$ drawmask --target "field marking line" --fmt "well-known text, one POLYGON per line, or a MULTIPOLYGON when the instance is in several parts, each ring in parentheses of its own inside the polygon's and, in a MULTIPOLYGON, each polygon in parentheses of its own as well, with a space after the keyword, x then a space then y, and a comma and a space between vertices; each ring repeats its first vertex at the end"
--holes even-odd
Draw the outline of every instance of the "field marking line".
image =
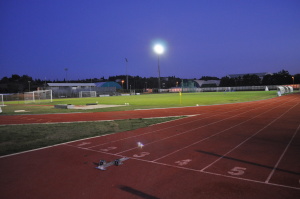
MULTIPOLYGON (((251 111, 258 109, 259 108, 255 108, 253 109, 252 109, 242 113, 229 117, 228 117, 225 119, 219 120, 215 122, 210 123, 196 128, 190 130, 184 131, 180 133, 172 135, 173 136, 166 137, 162 139, 147 143, 148 144, 144 144, 144 146, 152 144, 158 142, 168 139, 184 134, 188 133, 192 131, 198 130, 198 129, 212 125, 229 119, 232 118, 236 117, 242 114, 244 114, 251 111)), ((130 149, 122 151, 116 154, 118 154, 122 153, 136 149, 138 148, 136 147, 130 149)), ((286 103, 281 104, 274 108, 268 110, 263 113, 260 114, 260 115, 265 113, 278 107, 289 102, 284 102, 286 103)), ((220 132, 217 133, 208 137, 208 138, 212 137, 220 133, 220 132)), ((270 105, 268 104, 269 105, 264 105, 266 106, 270 105)), ((260 108, 262 107, 258 107, 260 108)), ((206 137, 205 139, 207 139, 206 137)))
POLYGON ((222 159, 230 153, 242 145, 256 135, 265 129, 279 119, 293 108, 299 104, 298 102, 297 104, 296 104, 287 110, 282 114, 267 125, 252 135, 232 149, 230 150, 219 158, 217 159, 213 162, 207 166, 200 170, 203 171, 211 166, 217 162, 222 159))
MULTIPOLYGON (((195 142, 182 148, 172 152, 168 154, 154 160, 152 161, 156 161, 164 158, 168 156, 183 150, 192 146, 199 143, 211 138, 212 137, 213 137, 222 133, 242 124, 254 119, 255 118, 260 116, 278 107, 279 106, 283 105, 281 104, 279 105, 259 114, 260 115, 256 115, 256 116, 239 123, 235 125, 223 130, 216 133, 212 135, 195 142)), ((287 101, 286 103, 288 103, 287 101)))
POLYGON ((67 146, 80 149, 83 150, 93 151, 93 152, 116 156, 121 157, 127 157, 135 160, 153 164, 170 167, 179 169, 184 170, 200 173, 202 173, 215 176, 219 176, 223 177, 228 178, 245 181, 256 183, 263 184, 271 186, 282 187, 292 189, 300 190, 300 188, 296 187, 289 186, 273 183, 266 183, 262 181, 254 180, 245 178, 241 178, 233 176, 225 175, 217 173, 210 172, 204 171, 199 170, 186 167, 182 167, 180 166, 174 165, 158 162, 154 162, 154 161, 137 158, 134 157, 124 156, 118 154, 100 151, 92 149, 85 148, 71 145, 67 145, 67 146))
POLYGON ((299 128, 297 128, 289 142, 285 149, 278 160, 273 169, 269 175, 265 182, 268 183, 269 183, 269 181, 273 175, 278 166, 282 159, 288 149, 294 138, 300 129, 300 123, 298 127, 299 128))

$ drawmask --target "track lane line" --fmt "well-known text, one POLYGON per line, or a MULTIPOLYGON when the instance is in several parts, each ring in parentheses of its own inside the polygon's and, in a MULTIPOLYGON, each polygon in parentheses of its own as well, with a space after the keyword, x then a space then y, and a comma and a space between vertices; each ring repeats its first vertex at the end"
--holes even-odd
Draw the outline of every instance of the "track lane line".
MULTIPOLYGON (((0 156, 0 158, 5 158, 10 156, 19 155, 25 153, 32 152, 40 150, 61 145, 67 145, 71 146, 70 144, 75 142, 82 141, 90 139, 102 137, 112 135, 110 134, 105 134, 107 135, 96 136, 87 138, 83 138, 78 140, 75 140, 67 142, 57 144, 49 146, 47 146, 35 149, 24 151, 16 153, 0 156)), ((273 99, 272 102, 273 104, 278 103, 285 100, 281 100, 277 98, 272 98, 276 100, 275 101, 275 103, 273 99)), ((260 106, 262 104, 263 106, 261 107, 264 107, 265 102, 263 101, 259 101, 260 106)), ((23 124, 13 124, 16 125, 31 125, 33 124, 25 123, 23 124)), ((19 117, 21 119, 26 116, 22 115, 18 115, 15 117, 19 117)), ((45 123, 37 123, 39 124, 52 124, 52 122, 48 123, 49 121, 45 123)), ((242 107, 237 110, 243 109, 243 108, 242 104, 238 104, 242 107)), ((108 142, 100 145, 99 146, 107 144, 112 142, 108 142)), ((221 114, 216 114, 212 116, 209 117, 212 117, 221 114)), ((226 113, 232 112, 235 110, 231 111, 225 112, 226 113)), ((85 122, 94 122, 92 121, 82 121, 85 122)), ((115 140, 117 141, 113 141, 113 142, 122 141, 120 140, 115 140)), ((170 128, 175 127, 173 126, 171 127, 167 127, 170 128)), ((70 123, 68 122, 63 122, 65 123, 70 123)), ((197 120, 195 121, 199 121, 201 120, 197 120)), ((177 125, 175 126, 179 126, 181 125, 177 125)), ((104 120, 101 120, 101 121, 105 121, 104 120)), ((109 120, 105 120, 106 121, 108 121, 109 120)), ((58 122, 61 123, 63 123, 62 122, 58 122)), ((35 124, 37 124, 36 123, 32 123, 35 124)), ((69 122, 72 123, 74 122, 69 122)), ((7 125, 2 125, 5 126, 7 125)), ((249 103, 251 103, 250 101, 249 103)), ((208 116, 207 118, 209 118, 208 116)), ((203 119, 205 119, 204 117, 203 119)), ((180 120, 179 118, 178 120, 180 120)), ((77 122, 76 120, 75 122, 77 122)), ((193 122, 192 120, 191 122, 193 122)), ((10 123, 9 125, 11 125, 10 123)), ((2 126, 1 124, 0 126, 2 126)), ((119 131, 118 133, 120 133, 119 131)), ((226 107, 226 104, 225 105, 226 107)))
POLYGON ((118 154, 100 151, 92 149, 85 148, 71 145, 67 145, 65 146, 76 148, 83 150, 93 151, 93 152, 105 154, 120 157, 127 157, 131 159, 147 163, 153 164, 170 167, 179 169, 183 170, 192 171, 198 173, 202 173, 215 176, 220 176, 225 178, 229 178, 239 180, 255 183, 269 185, 269 186, 273 186, 287 188, 291 189, 300 190, 300 188, 296 187, 289 186, 273 183, 266 183, 262 181, 254 180, 245 178, 241 178, 233 176, 224 175, 222 174, 204 171, 190 168, 173 165, 159 162, 154 162, 154 161, 137 158, 134 157, 124 156, 118 154))
POLYGON ((286 111, 282 114, 280 115, 282 116, 278 117, 271 122, 267 125, 252 135, 232 149, 230 150, 219 158, 207 166, 200 170, 203 171, 208 168, 210 167, 217 162, 222 159, 230 153, 239 147, 252 138, 266 128, 275 122, 288 112, 293 108, 299 104, 299 102, 293 106, 286 111))
POLYGON ((300 129, 300 123, 298 127, 296 130, 293 135, 288 144, 283 152, 275 165, 272 170, 265 182, 268 183, 269 183, 270 180, 278 166, 282 159, 288 149, 294 138, 300 129))
MULTIPOLYGON (((256 116, 246 120, 231 127, 223 130, 212 135, 208 137, 202 139, 191 144, 187 146, 177 150, 173 152, 161 157, 154 160, 152 161, 156 161, 164 158, 176 153, 192 146, 206 140, 211 138, 212 137, 213 137, 222 133, 238 126, 251 120, 255 119, 255 118, 260 116, 268 112, 273 110, 282 105, 281 103, 279 106, 275 107, 264 112, 258 115, 256 115, 256 116)), ((290 102, 285 102, 288 103, 290 102)))
MULTIPOLYGON (((207 117, 202 117, 202 118, 187 122, 175 125, 174 125, 160 129, 137 135, 128 137, 122 139, 111 141, 104 143, 88 147, 88 148, 92 148, 108 144, 125 140, 132 138, 133 138, 154 133, 161 131, 162 131, 176 127, 181 126, 192 123, 196 122, 209 118, 224 114, 225 114, 236 111, 242 109, 247 109, 243 107, 241 108, 230 111, 224 112, 225 113, 220 113, 212 115, 210 115, 207 117)), ((196 116, 192 116, 190 117, 195 117, 199 115, 194 115, 196 116)), ((181 118, 177 120, 181 120, 185 118, 181 118)), ((173 121, 168 121, 171 122, 176 120, 171 120, 173 121)), ((255 109, 251 109, 253 110, 257 109, 256 107, 255 109)), ((266 106, 265 104, 263 107, 266 106)))
MULTIPOLYGON (((260 107, 256 108, 246 111, 242 113, 229 117, 225 119, 219 120, 215 122, 210 123, 196 128, 194 128, 190 130, 184 131, 182 132, 168 137, 158 140, 145 144, 144 145, 144 146, 148 146, 148 145, 152 144, 168 139, 185 134, 199 129, 202 128, 218 123, 235 117, 249 112, 257 109, 262 107, 260 107)), ((258 115, 254 117, 254 118, 260 115, 270 111, 284 104, 288 103, 290 102, 284 102, 286 103, 281 104, 258 115)), ((119 152, 118 154, 133 150, 137 149, 139 147, 135 147, 133 148, 119 152)), ((211 136, 209 136, 209 138, 214 136, 220 134, 220 132, 217 133, 211 136)), ((268 104, 264 106, 263 107, 268 106, 270 105, 268 104)), ((208 138, 204 138, 204 140, 208 139, 208 138)), ((240 123, 241 124, 245 122, 240 123)), ((177 153, 179 151, 178 149, 177 153)), ((233 127, 229 128, 230 129, 233 127)), ((251 120, 250 118, 249 120, 251 120)), ((201 141, 203 141, 202 139, 201 141)))

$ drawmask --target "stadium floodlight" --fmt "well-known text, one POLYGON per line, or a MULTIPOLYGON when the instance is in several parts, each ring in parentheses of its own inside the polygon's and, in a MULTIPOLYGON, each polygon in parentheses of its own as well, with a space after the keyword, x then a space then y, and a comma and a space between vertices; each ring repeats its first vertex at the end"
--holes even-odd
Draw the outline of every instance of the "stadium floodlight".
POLYGON ((160 75, 160 66, 159 59, 159 55, 163 54, 165 49, 163 48, 165 47, 160 44, 156 44, 153 49, 154 51, 158 56, 158 91, 159 93, 161 88, 160 75))
POLYGON ((160 44, 156 44, 153 49, 154 49, 155 53, 159 54, 159 55, 164 53, 164 47, 160 44))

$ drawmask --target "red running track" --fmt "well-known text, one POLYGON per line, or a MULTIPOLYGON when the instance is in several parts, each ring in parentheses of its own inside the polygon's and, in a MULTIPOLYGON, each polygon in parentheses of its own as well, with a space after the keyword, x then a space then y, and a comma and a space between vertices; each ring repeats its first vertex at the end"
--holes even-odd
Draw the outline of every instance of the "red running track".
MULTIPOLYGON (((8 156, 0 157, 1 186, 0 191, 0 198, 244 198, 300 198, 300 192, 300 97, 299 93, 266 100, 235 104, 186 108, 147 110, 149 111, 133 111, 106 113, 75 114, 74 121, 71 114, 64 114, 61 119, 65 122, 88 120, 102 120, 149 117, 158 117, 176 115, 195 115, 195 116, 156 125, 136 130, 105 136, 76 141, 42 149, 8 156), (94 163, 101 159, 112 160, 122 157, 130 157, 122 166, 111 166, 105 171, 96 170, 94 163), (141 148, 137 148, 137 142, 142 142, 145 146, 141 148)), ((40 115, 38 122, 34 115, 9 117, 12 124, 17 124, 19 120, 25 123, 48 122, 60 122, 56 115, 40 115), (27 120, 21 120, 16 117, 27 117, 27 120)))

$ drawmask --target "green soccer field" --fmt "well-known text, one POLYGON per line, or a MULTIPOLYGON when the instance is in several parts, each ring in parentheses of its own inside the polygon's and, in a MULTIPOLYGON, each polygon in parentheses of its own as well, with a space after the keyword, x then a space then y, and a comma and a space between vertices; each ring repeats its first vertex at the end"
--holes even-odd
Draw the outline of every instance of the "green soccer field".
POLYGON ((261 100, 276 97, 276 91, 258 91, 252 92, 214 92, 192 93, 182 93, 182 96, 178 93, 158 94, 147 94, 141 95, 121 96, 101 97, 89 98, 78 98, 56 99, 51 102, 37 101, 36 103, 24 104, 24 101, 15 101, 5 102, 6 106, 2 107, 3 113, 1 114, 33 114, 56 113, 86 112, 122 111, 126 110, 143 109, 177 107, 194 106, 235 103, 241 102, 261 100), (94 103, 109 105, 125 105, 127 102, 129 106, 116 107, 112 108, 106 108, 87 110, 65 109, 55 109, 54 104, 63 104, 84 105, 94 103))

